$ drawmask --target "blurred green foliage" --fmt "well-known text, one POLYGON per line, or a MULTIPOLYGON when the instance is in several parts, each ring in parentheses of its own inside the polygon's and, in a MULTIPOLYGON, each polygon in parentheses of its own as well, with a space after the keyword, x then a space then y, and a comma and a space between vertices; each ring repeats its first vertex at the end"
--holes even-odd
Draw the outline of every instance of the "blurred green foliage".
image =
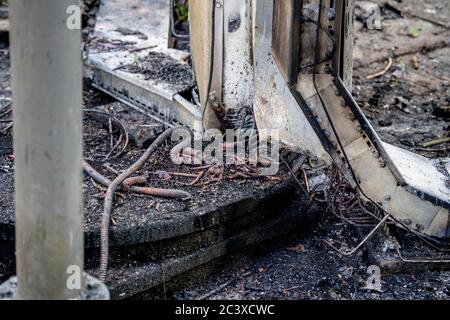
POLYGON ((175 5, 175 12, 177 20, 177 22, 186 22, 188 19, 189 8, 189 4, 188 1, 184 1, 186 2, 177 2, 175 5))
POLYGON ((418 28, 414 26, 410 27, 409 30, 408 35, 413 38, 417 38, 420 37, 421 33, 422 33, 421 29, 418 28))

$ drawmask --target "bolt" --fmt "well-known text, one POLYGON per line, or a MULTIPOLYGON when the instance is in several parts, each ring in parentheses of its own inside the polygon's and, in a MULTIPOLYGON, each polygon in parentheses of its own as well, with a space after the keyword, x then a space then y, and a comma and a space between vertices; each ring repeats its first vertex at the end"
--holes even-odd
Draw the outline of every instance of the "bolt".
POLYGON ((222 4, 220 2, 216 2, 216 8, 222 8, 222 4))

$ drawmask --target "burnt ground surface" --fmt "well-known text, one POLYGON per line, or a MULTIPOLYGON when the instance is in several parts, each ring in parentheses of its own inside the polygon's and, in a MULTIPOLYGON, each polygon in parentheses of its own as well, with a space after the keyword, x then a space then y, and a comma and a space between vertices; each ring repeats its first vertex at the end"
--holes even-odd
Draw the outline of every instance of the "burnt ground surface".
POLYGON ((132 64, 120 69, 127 72, 140 74, 144 75, 146 81, 150 79, 160 82, 179 85, 182 87, 191 87, 195 84, 193 83, 192 68, 187 64, 183 64, 164 54, 156 52, 151 52, 146 56, 132 64))
MULTIPOLYGON (((181 189, 192 194, 192 200, 178 200, 140 196, 119 191, 115 199, 112 230, 147 225, 150 221, 169 219, 177 215, 193 214, 197 210, 207 205, 228 203, 244 195, 255 195, 260 191, 268 189, 286 178, 286 173, 280 173, 280 177, 257 177, 247 172, 241 172, 239 168, 227 168, 223 173, 223 178, 205 170, 199 170, 194 165, 184 165, 178 166, 172 163, 170 156, 170 150, 175 144, 168 143, 160 148, 135 175, 147 176, 147 186, 170 189, 181 189), (202 171, 207 171, 194 186, 189 186, 202 171), (248 177, 231 178, 242 173, 248 177)), ((126 125, 130 135, 128 146, 125 153, 115 159, 103 160, 111 148, 108 121, 104 124, 102 119, 93 120, 89 114, 85 114, 84 134, 85 146, 85 159, 107 178, 112 179, 116 176, 115 171, 121 172, 126 169, 138 159, 149 144, 161 131, 159 126, 147 119, 139 113, 118 103, 112 102, 106 97, 87 88, 85 95, 85 99, 89 100, 88 107, 97 110, 107 112, 111 110, 126 125), (147 125, 155 129, 149 131, 147 125), (131 124, 140 123, 137 127, 131 124)), ((0 180, 2 184, 2 191, 0 195, 0 207, 2 211, 0 218, 0 223, 14 223, 13 179, 14 167, 12 152, 12 142, 11 129, 5 134, 0 135, 0 180)), ((83 183, 85 220, 85 232, 92 233, 99 229, 101 218, 105 188, 93 182, 90 178, 86 177, 83 183)), ((113 141, 113 145, 117 143, 120 136, 118 131, 113 141)))
MULTIPOLYGON (((449 144, 438 145, 430 148, 423 148, 422 144, 430 141, 448 136, 450 131, 450 47, 448 47, 450 36, 449 30, 424 20, 401 14, 387 5, 382 6, 382 30, 368 30, 360 19, 356 21, 356 39, 353 95, 378 133, 384 141, 429 157, 444 157, 449 155, 449 144), (368 76, 384 69, 390 57, 393 61, 392 66, 385 75, 367 81, 368 76), (375 60, 379 62, 370 63, 375 60)), ((428 1, 408 0, 396 5, 400 9, 432 19, 440 23, 449 25, 450 5, 447 1, 432 0, 428 1)), ((386 0, 375 1, 382 5, 386 0)))
MULTIPOLYGON (((366 290, 368 277, 368 267, 375 264, 371 258, 370 252, 366 248, 347 258, 343 257, 324 242, 344 243, 353 248, 360 240, 362 233, 366 234, 368 230, 356 230, 331 217, 322 216, 311 235, 287 241, 280 242, 282 247, 267 253, 267 248, 247 252, 229 257, 225 263, 214 269, 215 273, 199 283, 198 278, 202 279, 202 269, 174 282, 170 282, 136 298, 141 299, 230 299, 247 300, 270 299, 312 299, 339 300, 362 299, 435 299, 446 300, 450 299, 450 272, 406 272, 399 274, 381 274, 381 291, 366 290)), ((416 239, 402 239, 407 243, 416 239)), ((372 246, 380 244, 372 242, 372 246)))
MULTIPOLYGON (((309 236, 280 243, 280 247, 262 255, 246 254, 232 256, 211 276, 197 277, 183 286, 175 282, 148 293, 140 298, 191 299, 203 298, 210 299, 373 299, 450 299, 450 272, 408 272, 394 275, 382 274, 382 292, 364 290, 368 276, 366 268, 373 263, 367 250, 362 250, 350 258, 344 258, 328 247, 323 240, 332 240, 336 243, 348 243, 349 247, 357 243, 366 230, 357 230, 327 215, 322 215, 316 229, 309 236)), ((449 131, 448 110, 449 104, 450 48, 445 45, 434 46, 430 49, 416 44, 427 41, 432 37, 448 37, 444 28, 420 19, 409 16, 401 17, 397 11, 383 8, 383 27, 382 31, 368 30, 358 21, 355 59, 356 65, 353 91, 355 97, 383 140, 430 157, 448 156, 448 144, 438 145, 424 150, 422 143, 445 136, 449 131), (383 69, 389 57, 393 57, 393 65, 385 75, 368 81, 366 76, 383 69), (414 52, 403 54, 409 46, 419 48, 414 52)), ((117 201, 114 211, 115 222, 138 223, 150 217, 142 213, 150 207, 153 217, 174 213, 187 206, 195 207, 195 203, 142 198, 125 194, 117 201)), ((0 210, 10 212, 7 216, 11 219, 13 210, 13 161, 10 131, 0 134, 0 210)), ((419 13, 424 8, 427 16, 448 24, 448 3, 443 0, 420 1, 412 0, 397 5, 419 13)), ((102 205, 103 191, 94 187, 89 179, 84 181, 84 188, 87 219, 97 226, 102 205)), ((11 98, 8 48, 3 43, 0 47, 0 114, 11 98)), ((85 106, 89 108, 114 104, 112 100, 90 88, 85 89, 85 106)), ((129 165, 142 151, 131 145, 127 151, 130 158, 124 157, 109 164, 119 170, 129 165)), ((224 182, 224 196, 232 199, 237 188, 252 189, 247 182, 224 182)), ((162 149, 146 166, 146 171, 153 172, 162 168, 157 161, 168 160, 162 149)), ((162 184, 166 187, 180 187, 179 182, 189 182, 192 178, 172 177, 162 184)), ((210 201, 210 196, 218 192, 214 183, 205 187, 205 196, 198 201, 210 201)), ((113 176, 104 167, 102 162, 93 161, 93 165, 106 175, 113 176)), ((5 130, 8 122, 0 122, 0 131, 5 130)), ((277 183, 273 181, 259 181, 256 185, 277 183)), ((91 28, 96 20, 85 21, 91 28)), ((188 187, 189 191, 196 193, 198 189, 188 187)), ((168 166, 165 170, 176 170, 168 166)), ((184 172, 191 172, 189 167, 184 172)), ((95 16, 95 5, 92 9, 95 16)))
MULTIPOLYGON (((383 77, 366 81, 363 76, 372 68, 377 68, 372 65, 365 69, 360 68, 355 71, 355 77, 354 95, 371 121, 376 130, 384 141, 418 153, 428 157, 444 157, 449 155, 448 145, 441 145, 430 149, 423 148, 422 144, 448 135, 450 129, 449 116, 450 94, 449 79, 445 76, 450 74, 450 48, 443 48, 431 52, 405 56, 394 60, 394 64, 391 70, 383 77), (420 64, 420 69, 416 69, 408 64, 416 56, 420 64)), ((377 67, 383 69, 383 64, 377 67)))

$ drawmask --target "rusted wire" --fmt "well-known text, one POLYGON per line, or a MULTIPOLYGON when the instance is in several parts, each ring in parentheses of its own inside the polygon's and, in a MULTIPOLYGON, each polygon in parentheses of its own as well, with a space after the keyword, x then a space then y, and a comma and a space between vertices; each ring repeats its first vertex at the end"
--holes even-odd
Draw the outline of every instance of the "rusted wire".
MULTIPOLYGON (((120 190, 126 191, 130 191, 134 193, 158 197, 178 199, 185 200, 189 199, 193 196, 191 194, 185 191, 176 189, 163 189, 159 188, 139 187, 133 185, 128 188, 125 186, 120 190)), ((103 186, 108 187, 112 182, 111 180, 105 177, 93 168, 88 162, 84 161, 83 168, 86 174, 87 174, 98 183, 102 184, 103 186)), ((135 178, 130 178, 125 180, 122 184, 123 185, 127 183, 127 181, 132 181, 130 180, 135 178)), ((142 177, 138 178, 142 180, 142 177)))
POLYGON ((8 132, 13 126, 13 122, 12 122, 7 125, 6 126, 1 132, 3 134, 9 133, 8 132))
POLYGON ((130 190, 131 187, 135 185, 141 184, 141 185, 146 183, 147 181, 147 177, 145 176, 136 176, 134 177, 126 178, 122 184, 126 189, 130 190))
POLYGON ((326 241, 325 242, 326 244, 344 256, 350 256, 357 252, 373 235, 382 225, 384 225, 390 216, 391 215, 386 215, 367 235, 356 247, 351 250, 345 252, 337 248, 332 244, 326 241))
POLYGON ((339 219, 340 219, 351 225, 361 227, 373 227, 376 223, 382 219, 380 216, 366 208, 366 206, 361 199, 351 187, 346 180, 340 173, 336 166, 333 165, 330 170, 330 182, 328 188, 326 197, 328 210, 330 212, 339 219))
POLYGON ((328 210, 330 212, 339 219, 351 225, 359 227, 372 227, 386 215, 389 215, 389 219, 385 223, 395 225, 411 233, 428 246, 440 252, 450 252, 445 246, 444 244, 436 243, 437 240, 424 236, 417 231, 411 228, 387 213, 378 206, 372 205, 372 201, 368 204, 364 203, 363 199, 353 190, 340 173, 336 166, 332 165, 330 172, 330 183, 326 194, 328 210), (348 203, 348 199, 342 202, 341 197, 346 197, 355 199, 358 204, 354 203, 350 206, 346 205, 340 205, 348 203), (346 186, 344 189, 342 182, 344 182, 346 186), (372 208, 368 208, 369 204, 372 208))
POLYGON ((137 161, 113 180, 109 185, 105 196, 101 227, 101 244, 100 263, 99 278, 101 281, 105 281, 107 269, 108 269, 109 247, 109 230, 111 219, 111 215, 113 203, 114 193, 125 180, 140 169, 143 165, 157 149, 158 147, 168 139, 176 128, 170 128, 165 131, 157 138, 154 141, 137 161))
POLYGON ((0 119, 4 117, 5 115, 9 114, 12 110, 12 101, 9 102, 4 106, 0 109, 1 113, 0 111, 0 119))
POLYGON ((204 171, 200 171, 200 172, 197 176, 190 184, 192 186, 196 185, 201 179, 206 172, 206 170, 202 170, 204 171))
POLYGON ((129 135, 127 130, 124 124, 116 117, 111 114, 99 110, 91 109, 83 109, 85 114, 93 113, 108 117, 108 128, 111 140, 110 139, 111 149, 108 154, 103 157, 103 161, 110 159, 115 159, 124 153, 129 143, 129 135), (113 138, 112 134, 113 128, 113 123, 120 128, 121 133, 119 137, 118 142, 113 146, 113 138), (119 147, 123 142, 123 145, 119 152, 117 152, 113 157, 112 155, 119 147))
POLYGON ((446 259, 428 258, 417 257, 411 258, 407 258, 402 255, 401 251, 399 246, 396 246, 396 250, 398 255, 400 259, 401 260, 406 263, 437 263, 435 264, 443 263, 448 264, 450 263, 450 259, 446 259))

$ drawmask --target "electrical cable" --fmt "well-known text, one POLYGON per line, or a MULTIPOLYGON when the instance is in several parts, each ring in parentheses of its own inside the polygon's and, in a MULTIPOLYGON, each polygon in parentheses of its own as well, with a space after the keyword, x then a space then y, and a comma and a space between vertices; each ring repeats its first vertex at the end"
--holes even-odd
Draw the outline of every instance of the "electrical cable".
MULTIPOLYGON (((337 48, 335 39, 327 29, 323 28, 323 26, 316 21, 313 20, 307 17, 302 15, 300 18, 301 22, 311 23, 314 24, 327 35, 330 40, 332 41, 332 45, 333 45, 332 49, 324 58, 317 62, 319 64, 326 62, 332 59, 337 48)), ((307 68, 313 67, 315 62, 303 65, 300 66, 300 71, 303 70, 307 68)))

